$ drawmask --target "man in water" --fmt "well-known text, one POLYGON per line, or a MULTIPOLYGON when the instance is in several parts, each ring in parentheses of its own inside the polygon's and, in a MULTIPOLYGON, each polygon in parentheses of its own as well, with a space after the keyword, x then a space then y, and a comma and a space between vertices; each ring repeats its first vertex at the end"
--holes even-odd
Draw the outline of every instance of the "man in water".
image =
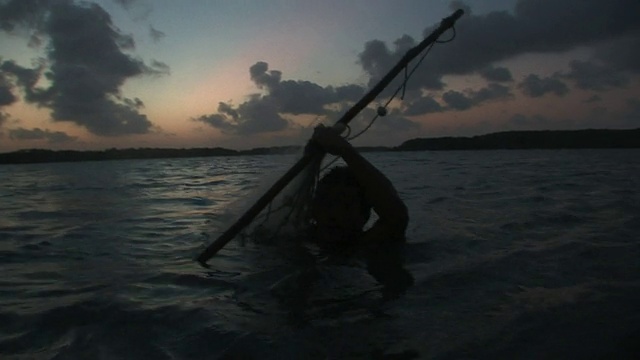
POLYGON ((408 223, 408 213, 407 208, 389 179, 359 153, 353 146, 334 129, 320 125, 315 129, 312 141, 328 153, 342 158, 348 167, 335 167, 319 181, 313 201, 311 214, 315 225, 312 236, 319 247, 330 253, 345 255, 360 255, 366 262, 369 273, 384 285, 385 296, 394 296, 402 292, 413 283, 413 278, 402 266, 402 252, 405 241, 405 233, 408 223), (362 230, 370 216, 371 208, 379 215, 377 220, 367 231, 362 230))

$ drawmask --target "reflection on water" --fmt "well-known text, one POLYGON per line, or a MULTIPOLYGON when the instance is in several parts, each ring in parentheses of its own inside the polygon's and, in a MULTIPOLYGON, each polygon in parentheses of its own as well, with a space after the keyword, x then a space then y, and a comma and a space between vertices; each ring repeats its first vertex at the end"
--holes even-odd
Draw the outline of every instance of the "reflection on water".
POLYGON ((0 166, 0 324, 0 352, 3 358, 261 358, 454 358, 622 358, 639 351, 640 247, 636 239, 640 228, 640 153, 636 150, 538 151, 431 152, 366 154, 394 183, 411 211, 404 267, 414 276, 415 284, 391 300, 384 299, 384 287, 368 271, 364 262, 336 263, 306 260, 277 245, 231 242, 210 262, 212 269, 202 269, 191 260, 218 235, 295 161, 294 155, 142 160, 0 166))

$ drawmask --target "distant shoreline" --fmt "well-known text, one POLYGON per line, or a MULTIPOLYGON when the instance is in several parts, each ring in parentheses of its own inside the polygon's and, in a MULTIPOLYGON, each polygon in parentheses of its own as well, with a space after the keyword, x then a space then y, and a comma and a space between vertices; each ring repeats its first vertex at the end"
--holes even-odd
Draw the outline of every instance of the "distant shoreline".
MULTIPOLYGON (((396 147, 373 146, 357 148, 364 152, 473 150, 526 149, 539 149, 640 148, 640 128, 628 130, 594 129, 580 130, 508 131, 470 137, 454 137, 418 138, 409 140, 396 147)), ((161 148, 112 149, 93 151, 30 149, 0 154, 0 164, 17 164, 92 161, 134 159, 179 158, 222 156, 269 155, 278 154, 293 154, 302 152, 302 146, 284 146, 257 148, 246 150, 235 150, 218 147, 214 148, 173 149, 161 148)))

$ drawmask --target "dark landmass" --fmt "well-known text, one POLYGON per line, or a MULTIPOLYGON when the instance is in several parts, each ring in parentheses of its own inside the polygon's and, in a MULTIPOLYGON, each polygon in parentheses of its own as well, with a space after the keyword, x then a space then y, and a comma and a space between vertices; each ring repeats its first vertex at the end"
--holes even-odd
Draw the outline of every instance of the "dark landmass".
POLYGON ((396 151, 454 150, 484 150, 507 149, 580 149, 593 148, 597 149, 608 148, 640 148, 640 128, 629 130, 600 130, 590 129, 586 130, 546 131, 515 131, 494 133, 480 136, 464 137, 419 138, 406 141, 397 147, 392 148, 396 151))
POLYGON ((149 148, 113 149, 94 151, 57 150, 34 149, 22 150, 14 152, 0 154, 0 164, 14 164, 35 163, 58 162, 96 161, 109 160, 138 159, 171 158, 182 158, 224 156, 253 155, 265 155, 295 153, 301 151, 301 147, 295 146, 289 147, 257 148, 249 150, 240 151, 218 147, 212 148, 175 149, 165 148, 149 148))
MULTIPOLYGON (((369 147, 358 147, 360 151, 367 152, 400 151, 453 150, 528 149, 569 149, 592 148, 640 148, 640 128, 631 130, 586 130, 564 131, 519 131, 503 132, 471 137, 456 137, 420 138, 409 140, 396 147, 373 146, 369 147)), ((96 161, 130 159, 175 158, 223 156, 293 154, 302 152, 302 146, 282 146, 280 147, 258 148, 247 150, 235 150, 217 147, 213 148, 176 149, 156 148, 114 149, 95 151, 56 150, 32 149, 0 154, 0 164, 16 164, 58 162, 96 161)))

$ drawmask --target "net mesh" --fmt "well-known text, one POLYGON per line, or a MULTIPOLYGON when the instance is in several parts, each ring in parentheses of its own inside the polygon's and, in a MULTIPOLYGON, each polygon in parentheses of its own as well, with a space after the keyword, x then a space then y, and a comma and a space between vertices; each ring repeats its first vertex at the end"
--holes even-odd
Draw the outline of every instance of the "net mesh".
POLYGON ((280 240, 290 240, 299 236, 307 230, 311 224, 311 206, 317 181, 321 177, 325 157, 320 154, 314 155, 311 162, 291 181, 287 185, 253 220, 250 224, 239 233, 238 238, 243 245, 248 242, 261 243, 274 243, 280 240))

